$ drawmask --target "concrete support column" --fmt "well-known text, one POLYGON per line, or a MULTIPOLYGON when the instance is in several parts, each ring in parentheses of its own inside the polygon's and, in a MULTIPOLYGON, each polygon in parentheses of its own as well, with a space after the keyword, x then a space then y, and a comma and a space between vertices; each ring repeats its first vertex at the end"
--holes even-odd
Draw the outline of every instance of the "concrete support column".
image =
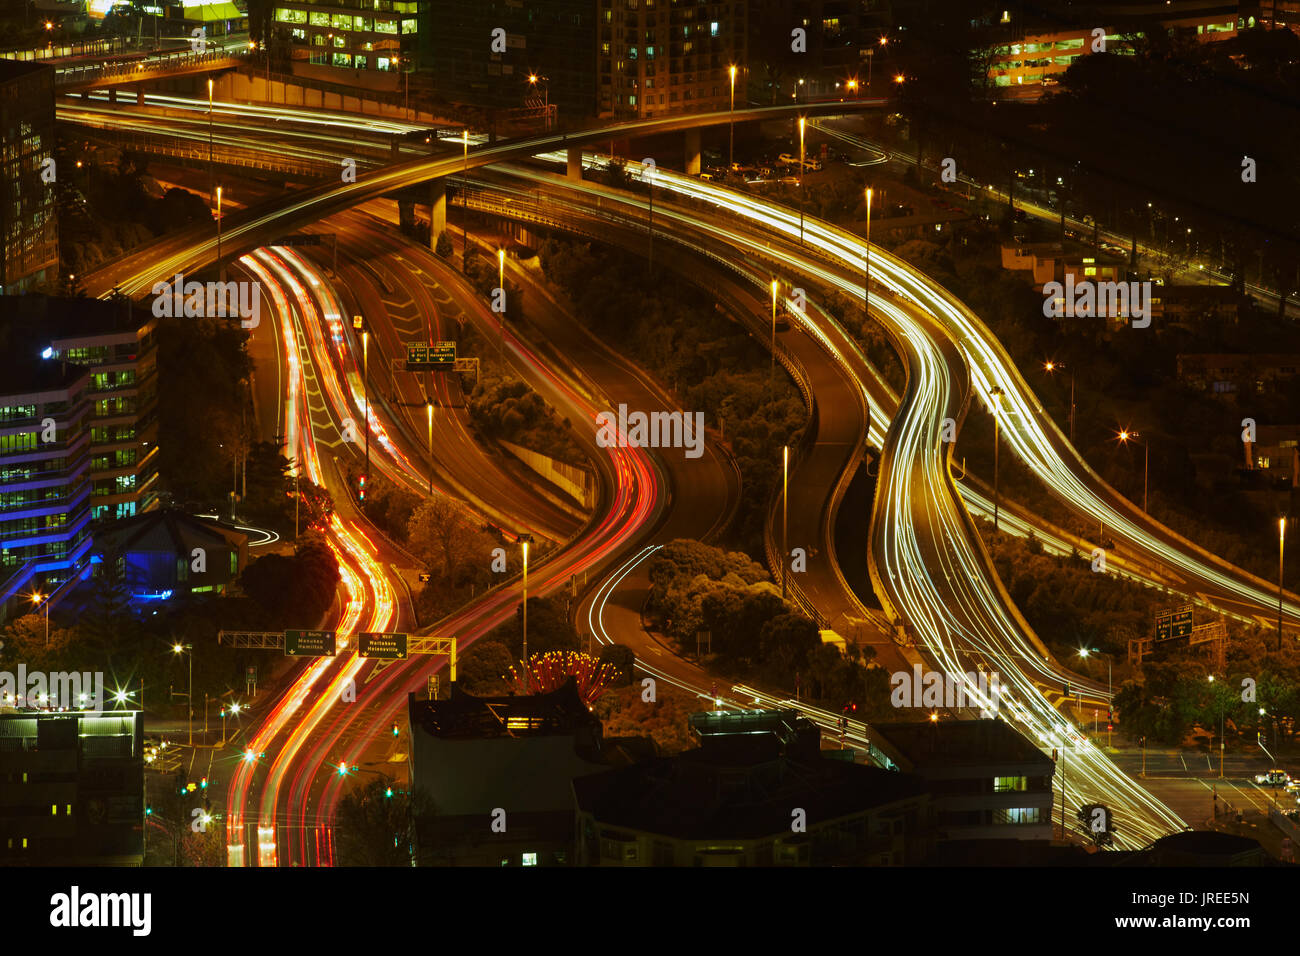
POLYGON ((143 82, 135 85, 136 105, 141 106, 145 105, 145 91, 143 82))
POLYGON ((430 249, 435 248, 438 235, 446 229, 447 221, 446 182, 444 178, 438 178, 430 181, 430 249))
POLYGON ((390 147, 390 159, 395 162, 399 159, 401 142, 400 137, 396 135, 394 135, 391 140, 390 147))
POLYGON ((581 161, 582 151, 580 147, 576 147, 567 149, 567 171, 566 175, 568 180, 576 182, 582 182, 582 168, 581 161))
POLYGON ((686 175, 698 175, 701 171, 701 136, 699 128, 685 131, 685 153, 684 158, 686 175))
POLYGON ((109 87, 108 92, 108 98, 110 103, 117 103, 117 87, 109 87))

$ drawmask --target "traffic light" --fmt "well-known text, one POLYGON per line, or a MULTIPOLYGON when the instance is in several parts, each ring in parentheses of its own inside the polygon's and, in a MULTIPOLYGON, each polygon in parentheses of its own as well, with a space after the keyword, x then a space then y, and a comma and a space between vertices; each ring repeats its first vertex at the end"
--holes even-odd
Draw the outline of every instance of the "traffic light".
POLYGON ((384 794, 386 798, 391 798, 394 792, 391 787, 387 787, 384 794))
POLYGON ((358 502, 365 502, 366 492, 366 476, 363 474, 358 477, 358 502))
POLYGON ((399 736, 399 732, 398 723, 395 721, 392 725, 392 734, 395 738, 399 736))
POLYGON ((152 815, 153 811, 151 805, 147 805, 145 809, 145 815, 147 816, 152 815))
POLYGON ((208 781, 206 777, 201 778, 200 787, 201 789, 206 790, 208 786, 208 781))

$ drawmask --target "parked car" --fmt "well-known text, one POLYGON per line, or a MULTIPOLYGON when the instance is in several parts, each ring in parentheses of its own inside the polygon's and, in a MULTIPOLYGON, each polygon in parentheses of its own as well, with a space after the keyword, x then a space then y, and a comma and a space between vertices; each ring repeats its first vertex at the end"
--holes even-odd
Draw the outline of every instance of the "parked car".
POLYGON ((788 153, 783 152, 778 157, 779 162, 786 165, 797 164, 799 161, 798 156, 788 153))

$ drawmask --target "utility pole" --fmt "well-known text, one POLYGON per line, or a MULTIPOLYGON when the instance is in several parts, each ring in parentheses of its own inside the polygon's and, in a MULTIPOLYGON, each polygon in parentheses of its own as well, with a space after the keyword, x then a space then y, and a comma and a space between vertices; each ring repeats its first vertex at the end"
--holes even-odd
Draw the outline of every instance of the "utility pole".
POLYGON ((994 531, 998 530, 1000 504, 999 491, 999 459, 1000 437, 1000 401, 1004 391, 998 386, 994 386, 989 393, 994 399, 995 439, 995 482, 994 489, 995 493, 994 500, 994 531))

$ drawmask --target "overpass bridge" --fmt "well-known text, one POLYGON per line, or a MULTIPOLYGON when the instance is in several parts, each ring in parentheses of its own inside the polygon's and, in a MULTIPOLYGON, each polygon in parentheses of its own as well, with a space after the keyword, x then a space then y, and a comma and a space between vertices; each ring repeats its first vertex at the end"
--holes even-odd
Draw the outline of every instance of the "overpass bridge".
MULTIPOLYGON (((446 226, 445 176, 500 162, 558 150, 567 150, 569 179, 581 180, 582 145, 619 139, 683 133, 686 172, 693 173, 700 169, 700 132, 703 128, 728 124, 858 113, 883 108, 890 102, 885 97, 851 101, 771 106, 639 120, 575 131, 519 138, 479 146, 471 153, 466 146, 461 156, 419 158, 359 174, 355 182, 316 187, 225 217, 220 238, 222 257, 234 257, 336 212, 407 187, 430 183, 433 217, 431 237, 446 226)), ((84 277, 84 287, 89 295, 106 296, 116 288, 134 299, 149 294, 157 280, 200 270, 217 259, 218 239, 215 226, 201 225, 149 245, 84 277)))
MULTIPOLYGON (((68 63, 55 66, 55 89, 57 94, 134 85, 156 80, 234 69, 248 61, 250 51, 246 47, 222 49, 209 49, 202 53, 196 53, 188 48, 160 54, 138 54, 85 63, 68 63)), ((142 103, 142 90, 137 86, 137 100, 142 103)))

